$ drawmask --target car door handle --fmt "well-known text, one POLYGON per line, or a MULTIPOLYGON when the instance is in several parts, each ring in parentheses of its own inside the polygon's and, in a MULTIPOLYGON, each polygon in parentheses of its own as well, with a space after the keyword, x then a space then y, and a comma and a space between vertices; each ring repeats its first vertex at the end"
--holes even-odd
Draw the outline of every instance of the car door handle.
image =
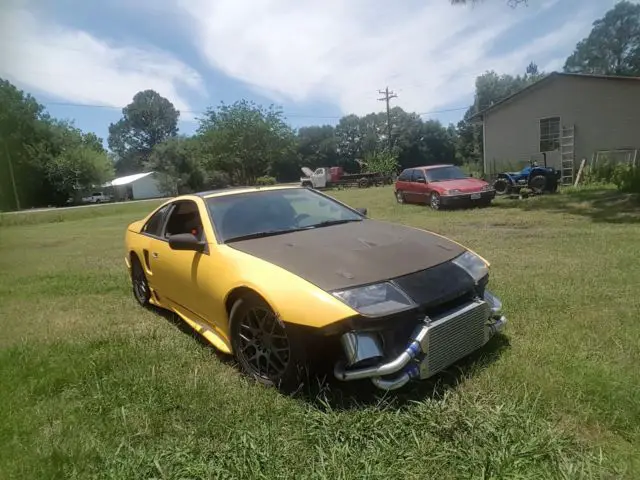
POLYGON ((154 258, 158 258, 159 254, 156 252, 152 252, 152 257, 154 258))

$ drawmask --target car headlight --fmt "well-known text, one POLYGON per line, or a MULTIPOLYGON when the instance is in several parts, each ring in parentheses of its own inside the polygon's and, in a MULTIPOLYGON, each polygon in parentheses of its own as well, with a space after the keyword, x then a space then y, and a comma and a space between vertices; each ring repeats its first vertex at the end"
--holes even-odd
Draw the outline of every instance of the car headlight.
POLYGON ((451 190, 446 190, 444 193, 444 195, 456 195, 461 193, 462 192, 458 189, 449 189, 451 190))
POLYGON ((382 283, 359 287, 333 292, 333 295, 355 310, 364 315, 371 316, 380 316, 394 313, 414 307, 415 303, 402 291, 389 282, 382 283))
POLYGON ((473 278, 475 282, 479 281, 489 273, 489 270, 487 265, 480 257, 469 251, 467 251, 455 259, 451 262, 463 269, 473 278))
POLYGON ((482 187, 482 191, 489 191, 494 189, 492 185, 488 184, 482 187))

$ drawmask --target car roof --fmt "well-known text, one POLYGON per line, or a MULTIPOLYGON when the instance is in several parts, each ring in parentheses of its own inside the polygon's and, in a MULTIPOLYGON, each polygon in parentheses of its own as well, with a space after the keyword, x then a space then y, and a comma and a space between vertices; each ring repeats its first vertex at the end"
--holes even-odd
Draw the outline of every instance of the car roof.
POLYGON ((451 167, 456 165, 450 164, 435 164, 437 165, 417 166, 408 168, 404 170, 428 170, 445 167, 451 167))
POLYGON ((277 185, 275 186, 258 186, 250 187, 252 186, 235 187, 225 188, 195 193, 193 195, 205 198, 224 196, 243 193, 255 192, 269 190, 280 190, 285 189, 304 188, 299 185, 277 185))

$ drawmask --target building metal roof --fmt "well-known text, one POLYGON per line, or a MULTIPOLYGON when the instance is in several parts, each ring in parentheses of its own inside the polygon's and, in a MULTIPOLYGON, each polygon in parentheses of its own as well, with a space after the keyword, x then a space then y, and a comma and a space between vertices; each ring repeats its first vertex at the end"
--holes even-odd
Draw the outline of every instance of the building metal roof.
POLYGON ((130 175, 121 177, 115 179, 110 182, 108 182, 103 186, 120 186, 130 184, 142 178, 143 178, 148 176, 156 172, 150 171, 152 172, 147 172, 135 174, 130 175))
POLYGON ((587 74, 557 72, 553 72, 538 81, 493 104, 470 117, 469 121, 474 122, 482 121, 486 113, 494 110, 511 101, 515 98, 554 79, 561 77, 588 78, 606 81, 632 81, 637 82, 640 86, 640 77, 622 76, 587 74))

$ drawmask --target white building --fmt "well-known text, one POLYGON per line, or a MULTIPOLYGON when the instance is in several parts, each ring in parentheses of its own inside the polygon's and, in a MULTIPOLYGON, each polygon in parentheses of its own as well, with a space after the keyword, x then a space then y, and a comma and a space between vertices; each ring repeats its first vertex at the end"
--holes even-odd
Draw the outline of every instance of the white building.
POLYGON ((155 172, 145 172, 117 178, 103 186, 113 188, 113 194, 116 200, 137 200, 163 197, 168 195, 160 188, 158 176, 155 172))

